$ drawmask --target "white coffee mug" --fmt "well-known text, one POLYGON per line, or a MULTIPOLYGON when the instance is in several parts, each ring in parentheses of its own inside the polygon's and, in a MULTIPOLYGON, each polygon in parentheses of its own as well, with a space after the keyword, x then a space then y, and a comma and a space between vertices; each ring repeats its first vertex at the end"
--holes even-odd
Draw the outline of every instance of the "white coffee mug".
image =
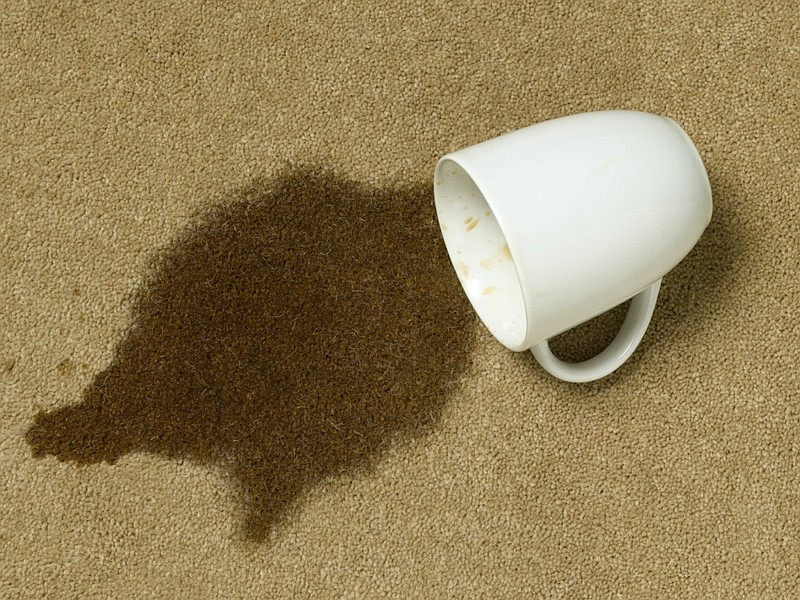
POLYGON ((514 351, 531 349, 539 363, 554 376, 567 381, 586 382, 611 374, 632 354, 642 338, 652 316, 662 277, 692 249, 710 220, 712 211, 711 189, 704 165, 693 143, 677 123, 668 118, 634 111, 606 111, 573 115, 537 124, 443 156, 437 163, 434 176, 435 205, 443 237, 459 279, 481 321, 501 344, 514 351), (567 363, 553 356, 547 340, 629 299, 634 298, 622 328, 610 346, 594 358, 580 363, 567 363))

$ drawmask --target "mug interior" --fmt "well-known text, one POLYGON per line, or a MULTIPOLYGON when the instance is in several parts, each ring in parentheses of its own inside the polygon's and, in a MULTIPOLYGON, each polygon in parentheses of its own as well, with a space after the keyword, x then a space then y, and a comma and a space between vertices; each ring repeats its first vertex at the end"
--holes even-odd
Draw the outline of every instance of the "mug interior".
POLYGON ((522 287, 509 245, 494 211, 474 180, 461 166, 452 159, 444 158, 438 164, 435 172, 434 191, 437 214, 444 241, 460 282, 480 319, 498 341, 512 350, 521 350, 527 333, 527 322, 522 287))

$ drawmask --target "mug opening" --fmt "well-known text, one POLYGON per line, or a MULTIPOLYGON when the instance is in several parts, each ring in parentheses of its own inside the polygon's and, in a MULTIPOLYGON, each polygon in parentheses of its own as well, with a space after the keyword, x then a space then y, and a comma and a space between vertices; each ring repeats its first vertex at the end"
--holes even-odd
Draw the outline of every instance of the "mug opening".
POLYGON ((437 165, 434 178, 434 192, 437 214, 447 250, 460 282, 479 317, 495 338, 509 349, 522 351, 527 332, 527 318, 522 286, 509 245, 492 207, 472 177, 456 161, 444 157, 437 165))

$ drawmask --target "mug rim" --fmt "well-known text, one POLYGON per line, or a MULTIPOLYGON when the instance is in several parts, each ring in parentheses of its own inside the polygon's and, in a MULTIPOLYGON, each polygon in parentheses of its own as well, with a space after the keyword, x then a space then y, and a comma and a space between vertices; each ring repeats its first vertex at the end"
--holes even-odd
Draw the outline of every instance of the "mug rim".
POLYGON ((498 211, 494 203, 485 192, 480 183, 465 165, 455 155, 457 151, 441 157, 437 162, 434 172, 434 198, 444 241, 450 259, 456 271, 460 284, 481 321, 498 341, 510 351, 524 351, 532 346, 528 342, 531 320, 526 283, 517 258, 518 254, 513 247, 517 244, 507 234, 508 229, 503 220, 502 211, 498 211), (439 188, 445 185, 449 177, 442 172, 448 162, 456 166, 469 183, 478 193, 482 202, 490 212, 499 229, 499 233, 510 257, 513 269, 515 283, 520 295, 522 324, 520 328, 520 333, 516 336, 497 326, 497 319, 485 318, 486 310, 481 308, 482 304, 475 295, 475 290, 470 289, 467 283, 463 280, 454 254, 451 250, 449 239, 440 212, 441 200, 439 188))

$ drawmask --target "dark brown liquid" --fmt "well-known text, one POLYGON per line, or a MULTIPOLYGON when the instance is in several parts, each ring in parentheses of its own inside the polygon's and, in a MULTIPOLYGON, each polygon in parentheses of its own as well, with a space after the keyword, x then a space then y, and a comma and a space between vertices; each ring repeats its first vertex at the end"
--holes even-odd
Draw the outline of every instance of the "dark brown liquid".
MULTIPOLYGON (((448 393, 468 365, 475 319, 449 262, 436 222, 431 191, 426 185, 389 190, 373 189, 318 172, 295 172, 272 181, 258 182, 236 199, 214 210, 163 255, 135 302, 132 327, 118 349, 111 365, 94 379, 79 404, 37 416, 26 437, 36 456, 50 455, 79 464, 113 461, 134 451, 224 465, 239 484, 247 505, 246 536, 262 540, 309 487, 329 476, 369 465, 396 435, 421 435, 437 422, 448 393)), ((73 372, 69 365, 59 365, 61 372, 73 372)))

